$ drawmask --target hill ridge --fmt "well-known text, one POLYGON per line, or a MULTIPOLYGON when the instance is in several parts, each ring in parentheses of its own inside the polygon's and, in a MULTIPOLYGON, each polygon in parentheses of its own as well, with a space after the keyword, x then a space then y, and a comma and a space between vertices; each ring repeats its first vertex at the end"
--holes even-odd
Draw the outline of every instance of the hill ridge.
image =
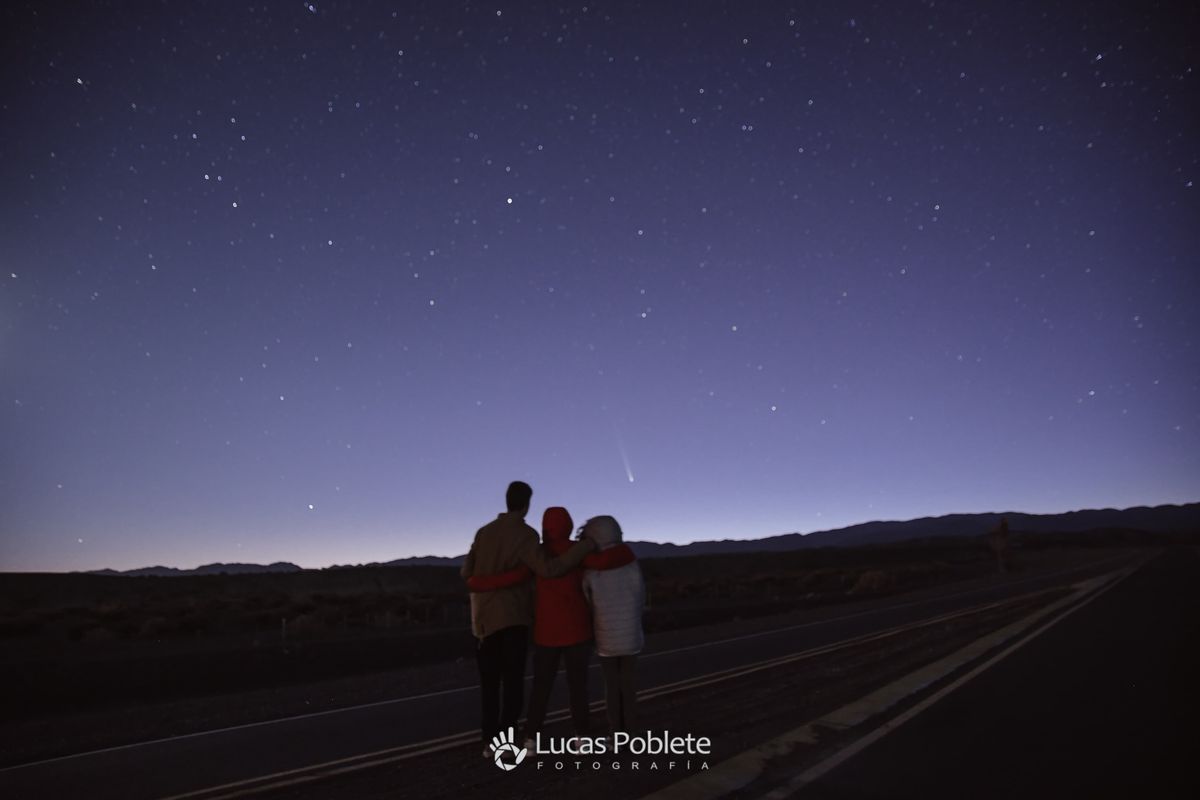
MULTIPOLYGON (((1123 528, 1155 533, 1200 529, 1200 502, 1124 508, 1085 509, 1051 514, 1034 514, 1023 512, 954 513, 903 520, 865 522, 834 529, 805 533, 791 532, 754 539, 731 539, 703 540, 682 545, 632 539, 629 543, 639 559, 727 553, 773 552, 813 547, 848 547, 936 537, 981 535, 991 529, 1004 517, 1012 530, 1029 533, 1077 532, 1106 528, 1123 528)), ((267 565, 217 562, 190 569, 157 566, 121 571, 106 569, 89 571, 88 574, 131 576, 213 575, 302 571, 302 567, 290 562, 276 562, 267 565)), ((323 569, 389 566, 459 566, 466 555, 450 556, 425 555, 364 564, 332 565, 323 569)))

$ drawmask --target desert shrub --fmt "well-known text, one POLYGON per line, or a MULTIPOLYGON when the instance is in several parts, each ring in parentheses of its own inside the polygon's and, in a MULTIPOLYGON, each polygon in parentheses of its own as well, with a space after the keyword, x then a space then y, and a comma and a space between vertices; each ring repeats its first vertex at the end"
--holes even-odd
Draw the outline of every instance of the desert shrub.
POLYGON ((305 600, 299 600, 289 605, 288 610, 290 612, 284 615, 290 618, 313 613, 317 611, 317 606, 312 602, 305 600))
POLYGON ((43 628, 43 620, 38 614, 30 612, 24 613, 13 613, 0 621, 0 638, 12 638, 37 635, 43 628))
POLYGON ((192 612, 188 612, 178 617, 177 625, 177 629, 180 634, 198 636, 208 633, 209 629, 209 624, 207 620, 203 615, 192 612))
POLYGON ((943 579, 953 571, 951 565, 941 562, 908 565, 894 574, 895 582, 900 586, 922 585, 943 579))
POLYGON ((85 643, 99 643, 111 641, 117 638, 115 633, 109 628, 104 626, 93 626, 83 632, 80 640, 85 643))
POLYGON ((171 633, 172 626, 168 620, 160 616, 153 616, 143 621, 138 630, 138 636, 144 638, 160 638, 171 633))
POLYGON ((110 599, 99 603, 95 608, 96 613, 101 616, 116 616, 121 614, 124 610, 124 606, 120 601, 110 599))
POLYGON ((314 636, 324 634, 329 631, 329 624, 316 614, 311 612, 300 614, 288 620, 288 635, 305 636, 314 636))
POLYGON ((282 611, 277 609, 259 611, 251 614, 246 619, 254 629, 278 627, 281 619, 287 616, 286 609, 282 611))
POLYGON ((815 569, 802 574, 797 579, 797 589, 805 593, 841 592, 847 585, 849 576, 843 570, 835 568, 825 568, 823 569, 815 569))
POLYGON ((895 586, 896 579, 893 573, 877 569, 870 569, 861 573, 850 590, 849 594, 878 594, 889 590, 895 586))

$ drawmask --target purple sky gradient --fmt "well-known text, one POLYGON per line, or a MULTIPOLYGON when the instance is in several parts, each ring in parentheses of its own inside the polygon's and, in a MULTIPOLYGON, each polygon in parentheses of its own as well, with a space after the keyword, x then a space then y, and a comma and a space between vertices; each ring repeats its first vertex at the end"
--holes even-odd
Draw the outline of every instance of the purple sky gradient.
POLYGON ((0 570, 48 570, 286 559, 309 567, 465 551, 474 530, 500 510, 509 479, 533 484, 535 526, 545 505, 566 505, 578 521, 611 512, 632 538, 677 542, 825 529, 869 520, 994 510, 1042 512, 1200 500, 1198 170, 1197 10, 1121 3, 839 4, 732 3, 402 4, 256 2, 240 3, 6 5, 0 155, 0 570))

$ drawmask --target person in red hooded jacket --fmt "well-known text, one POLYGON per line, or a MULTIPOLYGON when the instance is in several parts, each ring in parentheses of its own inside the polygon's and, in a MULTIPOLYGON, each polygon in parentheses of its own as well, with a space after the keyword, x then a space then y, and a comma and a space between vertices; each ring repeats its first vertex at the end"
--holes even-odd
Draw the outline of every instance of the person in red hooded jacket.
MULTIPOLYGON (((565 663, 572 719, 576 735, 587 736, 589 727, 587 675, 590 644, 593 637, 591 613, 582 589, 583 568, 601 570, 614 569, 635 561, 635 556, 626 544, 586 556, 580 566, 557 578, 537 578, 534 626, 533 684, 526 724, 525 738, 533 739, 542 728, 560 660, 565 663)), ((570 549, 573 520, 565 508, 552 506, 544 512, 542 525, 543 545, 549 556, 556 556, 570 549)), ((508 587, 529 579, 533 575, 527 567, 522 566, 500 574, 470 577, 467 582, 470 592, 484 592, 508 587)))

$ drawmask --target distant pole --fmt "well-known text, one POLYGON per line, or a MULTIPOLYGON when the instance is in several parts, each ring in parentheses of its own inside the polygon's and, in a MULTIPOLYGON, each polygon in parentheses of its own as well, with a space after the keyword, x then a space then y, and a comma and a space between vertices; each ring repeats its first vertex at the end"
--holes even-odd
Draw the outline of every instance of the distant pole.
POLYGON ((286 617, 281 618, 281 643, 286 643, 287 633, 287 621, 286 617))

